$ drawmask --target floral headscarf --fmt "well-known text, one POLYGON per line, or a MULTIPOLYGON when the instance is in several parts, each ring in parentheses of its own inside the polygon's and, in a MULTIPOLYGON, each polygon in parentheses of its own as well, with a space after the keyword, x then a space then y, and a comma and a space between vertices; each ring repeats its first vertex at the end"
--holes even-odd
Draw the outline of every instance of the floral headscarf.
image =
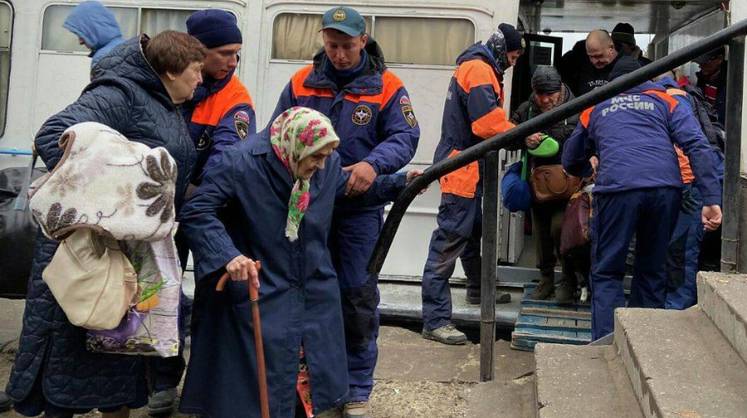
POLYGON ((289 202, 286 230, 286 237, 291 241, 295 241, 298 237, 298 229, 302 219, 310 203, 310 180, 300 178, 298 172, 299 162, 317 152, 330 144, 336 144, 340 141, 329 119, 320 112, 305 107, 294 107, 285 111, 274 120, 270 128, 270 140, 274 153, 291 174, 294 182, 289 202))

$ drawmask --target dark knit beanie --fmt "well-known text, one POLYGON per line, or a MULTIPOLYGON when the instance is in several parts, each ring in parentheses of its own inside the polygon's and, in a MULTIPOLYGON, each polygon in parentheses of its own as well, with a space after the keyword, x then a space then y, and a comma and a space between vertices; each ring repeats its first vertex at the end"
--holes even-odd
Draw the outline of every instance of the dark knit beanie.
POLYGON ((636 41, 634 35, 634 29, 632 25, 628 23, 618 23, 613 29, 611 35, 613 41, 625 43, 631 45, 636 45, 636 41))
POLYGON ((515 51, 520 49, 524 49, 525 43, 522 34, 511 25, 506 23, 502 23, 497 27, 503 34, 505 39, 506 47, 506 52, 510 52, 515 51))
POLYGON ((608 80, 611 81, 619 77, 632 72, 642 67, 641 66, 638 61, 638 60, 629 56, 620 56, 617 60, 612 69, 608 77, 608 80))
POLYGON ((186 24, 188 33, 198 39, 208 48, 213 48, 229 44, 242 44, 242 35, 240 30, 237 25, 237 18, 231 13, 226 11, 214 9, 208 9, 195 12, 187 19, 186 24))
POLYGON ((560 74, 558 72, 554 67, 546 65, 541 65, 537 67, 531 80, 531 86, 533 90, 538 93, 554 93, 560 91, 562 83, 560 74))

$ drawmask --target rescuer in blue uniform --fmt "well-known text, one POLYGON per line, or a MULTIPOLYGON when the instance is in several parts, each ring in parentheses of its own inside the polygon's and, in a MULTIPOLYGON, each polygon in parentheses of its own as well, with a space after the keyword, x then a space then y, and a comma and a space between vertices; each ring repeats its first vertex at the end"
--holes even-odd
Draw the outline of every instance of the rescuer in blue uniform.
MULTIPOLYGON (((352 197, 364 193, 378 175, 391 174, 404 167, 414 157, 420 133, 410 98, 401 80, 385 67, 383 55, 375 41, 365 33, 365 21, 357 11, 348 7, 335 7, 325 13, 322 20, 324 47, 314 58, 314 63, 296 72, 282 93, 271 121, 291 106, 304 106, 320 111, 330 118, 341 141, 337 150, 343 166, 351 175, 347 185, 347 194, 352 197)), ((344 414, 348 417, 364 417, 368 415, 367 404, 373 385, 373 374, 378 352, 376 342, 379 324, 377 276, 368 273, 366 268, 383 224, 383 206, 364 206, 360 201, 353 200, 335 206, 329 245, 340 284, 347 350, 350 391, 344 414)))
POLYGON ((198 186, 206 170, 217 164, 221 152, 228 147, 256 132, 256 120, 253 102, 247 89, 235 74, 242 45, 242 35, 237 25, 236 17, 230 12, 214 9, 209 9, 194 12, 186 21, 188 33, 201 41, 209 50, 203 66, 203 82, 196 91, 193 99, 185 105, 185 116, 189 123, 190 136, 194 139, 198 157, 193 183, 198 186))
MULTIPOLYGON (((693 175, 687 158, 678 149, 678 154, 683 181, 682 202, 676 225, 670 241, 667 261, 669 274, 665 308, 670 309, 685 309, 697 304, 696 279, 701 245, 704 235, 704 230, 700 214, 703 205, 699 190, 696 186, 697 179, 693 175)), ((723 176, 723 155, 718 147, 717 129, 709 119, 705 105, 699 98, 682 89, 673 78, 674 74, 670 72, 656 80, 663 88, 683 106, 690 109, 698 121, 709 143, 718 178, 722 180, 723 176)))
MULTIPOLYGON (((438 226, 431 238, 428 257, 424 268, 422 290, 423 312, 423 337, 447 344, 462 344, 466 342, 466 335, 455 328, 451 322, 451 296, 448 282, 455 267, 456 259, 460 257, 467 279, 467 301, 472 304, 480 303, 482 185, 479 163, 473 162, 464 167, 446 175, 440 179, 441 199, 437 220, 438 226)), ((514 64, 523 51, 524 43, 522 36, 513 26, 503 23, 484 44, 479 42, 466 49, 457 59, 457 68, 451 80, 443 113, 441 138, 434 155, 434 163, 451 157, 482 141, 514 127, 503 110, 502 80, 504 72, 514 64)), ((498 292, 497 300, 500 304, 510 302, 510 294, 498 292)))
MULTIPOLYGON (((721 223, 720 192, 709 144, 691 110, 682 105, 662 87, 651 82, 644 83, 584 111, 576 129, 565 145, 562 159, 565 170, 573 175, 585 177, 591 174, 592 168, 588 158, 597 155, 599 162, 593 199, 593 214, 591 229, 592 253, 592 268, 590 282, 592 289, 592 338, 597 339, 613 332, 614 308, 625 306, 623 283, 626 256, 632 235, 637 233, 635 269, 629 306, 663 308, 665 304, 667 278, 666 259, 669 240, 676 222, 681 200, 682 178, 674 145, 680 147, 689 158, 703 202, 702 221, 706 229, 714 229, 721 223)), ((631 57, 621 57, 610 74, 610 80, 640 68, 639 64, 631 57)))
MULTIPOLYGON (((234 73, 238 62, 238 54, 242 45, 242 35, 235 16, 229 12, 216 9, 208 9, 195 12, 186 20, 187 32, 208 48, 202 71, 203 82, 196 90, 192 99, 184 104, 182 108, 189 132, 197 152, 197 161, 190 180, 189 193, 201 182, 205 172, 217 164, 224 149, 255 133, 256 120, 252 100, 246 88, 234 73)), ((150 397, 148 406, 150 414, 162 414, 170 412, 173 408, 177 393, 176 388, 181 379, 186 364, 182 354, 173 358, 157 359, 152 362, 153 388, 155 393, 150 397)), ((183 295, 180 312, 180 325, 183 338, 190 324, 192 301, 183 295)), ((188 256, 188 247, 180 230, 175 237, 182 267, 186 267, 188 256)))

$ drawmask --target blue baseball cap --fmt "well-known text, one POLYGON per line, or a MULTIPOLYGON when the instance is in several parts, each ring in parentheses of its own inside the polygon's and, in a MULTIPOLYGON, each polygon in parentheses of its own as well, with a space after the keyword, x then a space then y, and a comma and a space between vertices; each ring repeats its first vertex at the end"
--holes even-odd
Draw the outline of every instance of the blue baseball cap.
POLYGON ((344 33, 350 36, 359 36, 365 33, 366 26, 363 18, 355 9, 344 6, 339 6, 329 10, 323 15, 322 22, 322 30, 327 29, 334 29, 344 33))

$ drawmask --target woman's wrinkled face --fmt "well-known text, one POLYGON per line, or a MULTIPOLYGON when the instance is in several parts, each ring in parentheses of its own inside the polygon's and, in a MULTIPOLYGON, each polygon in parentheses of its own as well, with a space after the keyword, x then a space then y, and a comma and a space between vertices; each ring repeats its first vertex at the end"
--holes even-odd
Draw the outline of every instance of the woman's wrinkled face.
POLYGON ((203 62, 192 62, 182 73, 175 75, 171 73, 167 73, 167 78, 168 90, 174 103, 179 104, 184 102, 192 98, 197 87, 202 81, 202 72, 203 62))
POLYGON ((307 180, 310 179, 317 170, 324 169, 326 160, 333 152, 337 145, 336 143, 328 145, 298 162, 297 173, 299 178, 307 180))

